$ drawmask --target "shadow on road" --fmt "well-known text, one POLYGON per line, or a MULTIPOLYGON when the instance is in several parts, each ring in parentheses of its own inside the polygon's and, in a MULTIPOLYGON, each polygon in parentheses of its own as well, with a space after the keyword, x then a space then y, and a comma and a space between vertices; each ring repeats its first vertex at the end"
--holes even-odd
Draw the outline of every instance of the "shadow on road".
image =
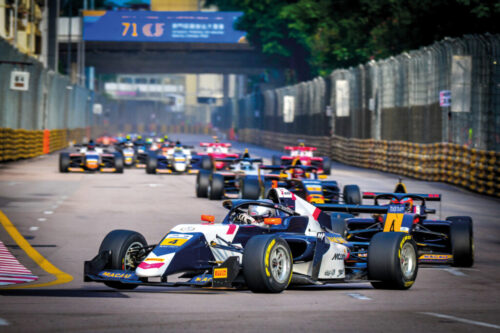
POLYGON ((112 290, 99 290, 77 289, 12 289, 10 290, 0 290, 0 296, 20 296, 25 297, 27 296, 32 297, 53 297, 72 298, 70 297, 79 298, 128 298, 130 297, 119 292, 112 290))

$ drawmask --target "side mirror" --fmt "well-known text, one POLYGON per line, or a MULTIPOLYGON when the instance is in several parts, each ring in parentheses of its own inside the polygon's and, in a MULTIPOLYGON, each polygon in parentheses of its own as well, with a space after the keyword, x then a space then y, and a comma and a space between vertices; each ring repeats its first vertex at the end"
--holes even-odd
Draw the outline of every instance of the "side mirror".
POLYGON ((215 217, 212 215, 201 215, 201 220, 207 222, 211 224, 213 224, 215 220, 215 217))
POLYGON ((264 224, 267 225, 280 225, 282 223, 282 219, 280 218, 264 218, 264 224))

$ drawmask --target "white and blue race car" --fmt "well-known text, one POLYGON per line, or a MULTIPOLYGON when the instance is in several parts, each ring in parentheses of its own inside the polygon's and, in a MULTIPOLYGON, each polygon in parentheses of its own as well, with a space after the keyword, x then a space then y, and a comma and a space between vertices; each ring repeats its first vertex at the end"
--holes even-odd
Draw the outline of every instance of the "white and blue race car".
POLYGON ((318 285, 331 283, 369 281, 375 288, 398 289, 409 289, 417 277, 417 248, 412 236, 402 232, 382 233, 376 234, 371 240, 368 248, 346 240, 332 230, 335 226, 332 218, 311 204, 284 188, 273 188, 267 200, 227 200, 222 203, 229 211, 222 223, 214 224, 214 216, 202 216, 203 224, 182 224, 175 227, 162 238, 158 244, 149 245, 140 233, 127 230, 113 230, 102 241, 97 256, 84 264, 84 278, 86 282, 102 282, 111 287, 119 289, 131 289, 141 285, 168 286, 187 286, 247 288, 254 292, 279 293, 291 285, 318 285), (179 281, 168 281, 173 274, 179 281))

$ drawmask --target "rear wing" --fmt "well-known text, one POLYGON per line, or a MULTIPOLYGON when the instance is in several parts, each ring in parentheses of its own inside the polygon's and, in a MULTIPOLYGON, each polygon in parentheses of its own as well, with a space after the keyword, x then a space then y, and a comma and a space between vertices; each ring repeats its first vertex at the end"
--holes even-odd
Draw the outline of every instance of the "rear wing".
POLYGON ((263 163, 263 160, 259 158, 230 158, 227 157, 223 158, 213 158, 213 161, 229 163, 247 162, 252 163, 263 163))
POLYGON ((439 194, 429 194, 407 193, 402 193, 380 192, 363 192, 363 198, 368 199, 372 199, 379 195, 391 195, 398 198, 399 199, 410 196, 417 196, 422 198, 426 200, 427 201, 441 201, 441 195, 439 194))
POLYGON ((201 144, 200 142, 200 147, 219 147, 228 148, 232 146, 232 144, 230 143, 210 143, 202 142, 201 144))
POLYGON ((315 151, 318 149, 315 147, 297 146, 285 146, 284 149, 287 150, 292 150, 309 151, 315 151))
POLYGON ((313 172, 318 170, 318 167, 314 166, 294 165, 296 166, 288 165, 260 165, 259 168, 263 170, 282 170, 297 169, 301 169, 305 171, 305 172, 312 171, 314 171, 313 172))
POLYGON ((318 208, 323 211, 337 212, 354 213, 363 213, 384 214, 388 212, 389 206, 365 205, 359 205, 337 204, 313 204, 318 208))

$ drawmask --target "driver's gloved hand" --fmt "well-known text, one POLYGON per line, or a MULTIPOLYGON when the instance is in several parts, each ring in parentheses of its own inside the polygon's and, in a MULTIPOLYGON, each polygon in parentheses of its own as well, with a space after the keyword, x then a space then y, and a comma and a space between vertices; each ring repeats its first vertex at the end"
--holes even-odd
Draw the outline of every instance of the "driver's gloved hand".
POLYGON ((242 223, 243 224, 251 224, 255 222, 255 219, 249 215, 245 213, 241 213, 237 216, 236 220, 242 223))

